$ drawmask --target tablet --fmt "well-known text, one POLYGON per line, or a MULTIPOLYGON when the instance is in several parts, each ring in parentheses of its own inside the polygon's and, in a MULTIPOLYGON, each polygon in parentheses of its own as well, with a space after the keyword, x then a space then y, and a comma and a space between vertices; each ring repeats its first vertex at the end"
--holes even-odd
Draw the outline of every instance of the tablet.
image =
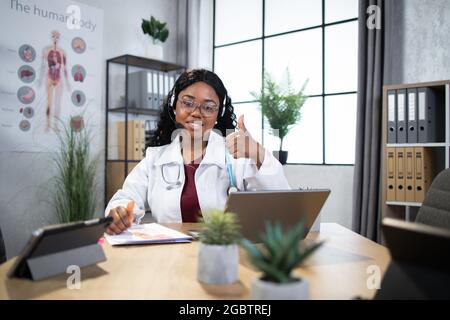
POLYGON ((321 210, 330 193, 329 189, 309 189, 305 190, 291 189, 293 190, 253 191, 243 191, 230 193, 227 201, 226 212, 232 212, 236 214, 239 220, 242 236, 256 243, 260 234, 265 231, 265 222, 280 223, 284 229, 292 227, 298 223, 301 219, 305 219, 305 232, 304 237, 309 232, 321 210))
POLYGON ((27 259, 34 258, 81 247, 96 244, 103 235, 109 225, 113 220, 112 216, 85 221, 77 222, 49 226, 41 228, 33 232, 28 242, 18 257, 8 273, 8 277, 12 277, 31 278, 31 274, 27 264, 27 259))

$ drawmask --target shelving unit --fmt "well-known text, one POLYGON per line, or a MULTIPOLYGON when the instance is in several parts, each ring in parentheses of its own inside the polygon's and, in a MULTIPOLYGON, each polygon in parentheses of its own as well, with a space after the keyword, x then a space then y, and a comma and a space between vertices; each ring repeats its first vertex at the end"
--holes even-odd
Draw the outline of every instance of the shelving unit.
POLYGON ((437 170, 438 172, 450 167, 450 91, 450 80, 442 81, 419 83, 383 86, 383 112, 382 139, 383 143, 382 150, 383 155, 382 168, 382 218, 386 217, 402 219, 409 221, 414 220, 417 213, 423 203, 417 202, 391 201, 387 201, 387 183, 386 148, 391 147, 423 147, 435 149, 437 170), (387 143, 387 119, 388 91, 393 90, 415 88, 422 88, 428 87, 439 92, 443 93, 445 113, 445 119, 441 119, 445 122, 445 142, 420 143, 387 143))
MULTIPOLYGON (((128 152, 128 137, 129 131, 128 120, 133 119, 158 121, 160 111, 159 108, 152 109, 137 105, 132 106, 130 102, 130 83, 129 79, 131 73, 144 70, 158 72, 175 78, 187 69, 185 67, 177 64, 131 55, 123 55, 106 60, 106 81, 105 148, 105 206, 118 188, 120 188, 129 172, 140 162, 140 159, 129 159, 128 152), (111 139, 117 136, 117 132, 110 122, 114 118, 119 119, 125 122, 124 136, 124 158, 119 160, 118 153, 118 146, 111 145, 111 139), (116 174, 120 170, 124 174, 116 174)), ((166 94, 170 89, 166 86, 163 93, 166 94)), ((159 87, 158 81, 158 93, 162 93, 159 87)))

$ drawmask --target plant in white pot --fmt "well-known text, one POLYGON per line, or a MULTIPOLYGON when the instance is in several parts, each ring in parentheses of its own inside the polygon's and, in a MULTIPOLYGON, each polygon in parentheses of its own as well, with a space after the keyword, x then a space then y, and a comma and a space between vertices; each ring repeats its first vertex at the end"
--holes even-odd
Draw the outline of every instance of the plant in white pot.
POLYGON ((231 213, 226 213, 219 210, 211 210, 205 214, 204 225, 199 237, 200 243, 198 261, 198 272, 197 276, 199 281, 203 283, 219 285, 222 284, 230 284, 236 282, 239 278, 239 251, 237 243, 240 238, 239 226, 237 222, 237 218, 235 214, 231 213))
POLYGON ((142 19, 141 28, 144 34, 148 34, 151 40, 146 47, 146 54, 151 58, 159 60, 163 60, 163 49, 161 44, 165 42, 169 35, 169 31, 166 26, 168 23, 162 22, 151 16, 149 20, 142 19))
POLYGON ((307 246, 301 242, 305 234, 304 221, 301 221, 291 229, 284 232, 280 224, 276 224, 266 223, 266 228, 265 232, 259 236, 261 244, 256 245, 245 239, 242 240, 241 245, 248 253, 251 264, 263 273, 261 277, 253 281, 252 286, 252 299, 285 300, 290 299, 294 300, 309 299, 309 284, 307 279, 297 277, 293 271, 296 267, 300 266, 309 256, 321 246, 324 242, 318 242, 307 246))
POLYGON ((297 92, 293 89, 289 69, 286 69, 285 80, 281 85, 277 84, 269 73, 265 72, 264 79, 264 85, 260 93, 252 92, 251 94, 260 105, 262 113, 267 119, 269 123, 272 135, 279 137, 280 141, 280 146, 279 151, 273 152, 277 159, 283 164, 287 163, 288 152, 283 150, 283 140, 292 128, 292 126, 301 120, 301 110, 308 97, 303 93, 308 82, 307 79, 301 89, 297 92))

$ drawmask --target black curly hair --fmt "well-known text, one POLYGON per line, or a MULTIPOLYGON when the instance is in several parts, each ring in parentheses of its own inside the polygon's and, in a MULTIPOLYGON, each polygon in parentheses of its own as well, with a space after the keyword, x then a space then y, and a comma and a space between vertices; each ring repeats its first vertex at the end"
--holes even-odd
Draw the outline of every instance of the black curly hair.
POLYGON ((228 93, 220 78, 213 72, 203 69, 194 69, 182 73, 176 81, 173 88, 169 91, 168 95, 165 99, 163 105, 161 106, 160 117, 156 130, 149 143, 146 147, 161 146, 171 143, 172 132, 176 129, 174 109, 180 92, 189 86, 197 82, 203 82, 211 86, 215 91, 220 101, 217 123, 215 124, 214 129, 219 130, 225 137, 227 129, 235 129, 236 125, 236 117, 231 99, 228 95, 228 93), (173 99, 173 105, 170 105, 172 95, 175 95, 173 99), (225 108, 225 113, 221 116, 223 108, 225 108), (223 103, 225 96, 225 106, 223 103))

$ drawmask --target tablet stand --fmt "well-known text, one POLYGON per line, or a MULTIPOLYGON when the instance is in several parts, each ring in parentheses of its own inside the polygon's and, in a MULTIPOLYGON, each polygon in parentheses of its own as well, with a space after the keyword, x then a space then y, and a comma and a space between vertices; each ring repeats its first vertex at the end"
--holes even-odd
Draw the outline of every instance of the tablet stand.
POLYGON ((68 250, 58 252, 46 255, 30 258, 27 259, 27 263, 31 276, 31 280, 38 280, 50 277, 59 274, 66 273, 68 266, 75 265, 81 268, 87 266, 95 264, 99 262, 106 261, 106 258, 102 247, 98 243, 90 245, 68 250))

